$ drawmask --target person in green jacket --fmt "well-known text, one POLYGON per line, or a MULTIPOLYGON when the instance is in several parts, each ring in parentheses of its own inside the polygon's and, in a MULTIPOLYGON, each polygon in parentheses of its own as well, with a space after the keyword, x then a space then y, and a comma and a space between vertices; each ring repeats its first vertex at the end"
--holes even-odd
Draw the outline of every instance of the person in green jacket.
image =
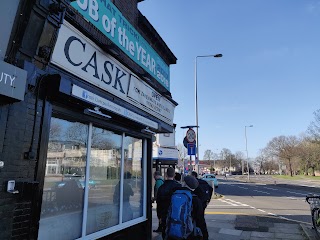
MULTIPOLYGON (((154 196, 152 200, 153 203, 157 198, 157 193, 159 188, 164 182, 163 177, 162 179, 161 172, 159 171, 155 171, 153 176, 154 176, 155 181, 154 190, 154 196)), ((152 231, 156 232, 161 232, 161 229, 160 216, 158 216, 159 224, 157 229, 152 231)))

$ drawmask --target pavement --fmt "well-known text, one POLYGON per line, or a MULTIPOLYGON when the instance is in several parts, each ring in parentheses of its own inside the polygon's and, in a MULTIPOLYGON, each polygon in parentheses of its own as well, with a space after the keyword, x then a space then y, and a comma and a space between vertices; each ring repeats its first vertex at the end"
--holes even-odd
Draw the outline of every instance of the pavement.
MULTIPOLYGON (((265 239, 290 240, 316 240, 314 231, 311 227, 311 225, 305 225, 271 216, 259 215, 244 215, 222 214, 206 214, 206 221, 210 240, 261 240, 265 239)), ((156 229, 158 225, 158 220, 156 216, 156 210, 154 205, 153 210, 153 217, 152 221, 153 229, 156 229)), ((156 233, 152 233, 152 240, 162 240, 161 234, 156 233)))

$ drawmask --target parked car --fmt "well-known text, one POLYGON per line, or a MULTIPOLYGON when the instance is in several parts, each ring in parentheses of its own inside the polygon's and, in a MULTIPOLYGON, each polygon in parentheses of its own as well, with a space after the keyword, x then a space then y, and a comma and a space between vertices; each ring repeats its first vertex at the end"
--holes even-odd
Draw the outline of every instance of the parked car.
POLYGON ((210 185, 216 187, 214 188, 218 188, 218 180, 216 178, 215 174, 204 174, 202 177, 203 180, 207 181, 210 185))

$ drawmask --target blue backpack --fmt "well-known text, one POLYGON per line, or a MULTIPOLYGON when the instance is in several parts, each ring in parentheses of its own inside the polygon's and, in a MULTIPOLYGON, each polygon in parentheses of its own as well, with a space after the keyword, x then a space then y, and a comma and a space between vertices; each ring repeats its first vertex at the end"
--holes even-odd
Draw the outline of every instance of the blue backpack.
POLYGON ((193 232, 194 226, 191 214, 192 210, 192 193, 188 190, 176 190, 173 194, 171 198, 171 203, 169 207, 166 225, 167 225, 166 230, 166 237, 169 237, 173 239, 186 239, 193 232))

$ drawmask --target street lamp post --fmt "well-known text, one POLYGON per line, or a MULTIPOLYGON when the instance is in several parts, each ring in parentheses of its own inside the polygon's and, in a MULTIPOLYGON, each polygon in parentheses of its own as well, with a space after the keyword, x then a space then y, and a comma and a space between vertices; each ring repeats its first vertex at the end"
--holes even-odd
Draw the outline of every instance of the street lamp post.
POLYGON ((195 59, 195 111, 196 129, 196 156, 195 158, 196 170, 199 174, 199 133, 198 128, 199 130, 198 117, 198 109, 197 84, 197 59, 199 58, 210 57, 219 58, 223 56, 222 54, 217 54, 213 55, 208 55, 196 56, 195 59))
POLYGON ((250 126, 245 126, 245 137, 246 147, 247 161, 247 169, 248 177, 248 181, 250 181, 250 173, 249 166, 248 157, 247 142, 246 128, 249 127, 253 127, 253 125, 248 125, 250 126))

